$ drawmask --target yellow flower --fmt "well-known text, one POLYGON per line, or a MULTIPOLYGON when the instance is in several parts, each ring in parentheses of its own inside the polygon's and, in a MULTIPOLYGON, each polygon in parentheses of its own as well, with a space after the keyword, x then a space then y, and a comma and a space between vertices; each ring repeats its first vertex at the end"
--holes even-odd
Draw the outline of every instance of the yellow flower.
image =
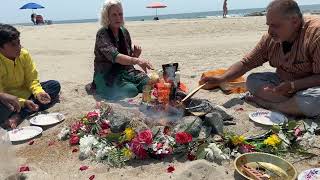
POLYGON ((82 117, 82 121, 84 124, 88 124, 89 122, 87 118, 85 116, 83 119, 82 117))
POLYGON ((231 141, 233 145, 237 145, 241 144, 245 141, 245 137, 241 135, 242 136, 233 136, 231 139, 231 141))
POLYGON ((130 141, 135 137, 135 131, 131 128, 126 128, 124 132, 125 134, 125 140, 130 141))
POLYGON ((275 134, 272 135, 266 139, 264 140, 264 144, 275 147, 276 146, 280 144, 281 143, 281 139, 275 134))
POLYGON ((129 159, 131 159, 133 157, 133 153, 130 149, 126 148, 124 148, 123 151, 124 156, 129 159))

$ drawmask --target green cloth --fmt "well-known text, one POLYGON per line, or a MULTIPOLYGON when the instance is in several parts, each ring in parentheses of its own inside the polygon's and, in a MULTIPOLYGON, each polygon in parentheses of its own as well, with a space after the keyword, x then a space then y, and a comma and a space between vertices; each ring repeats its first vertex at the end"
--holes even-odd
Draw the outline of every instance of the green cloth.
POLYGON ((105 74, 101 73, 95 73, 94 77, 94 81, 96 85, 97 89, 96 90, 97 94, 103 98, 110 100, 117 100, 127 98, 131 98, 136 96, 140 93, 142 92, 144 86, 147 84, 148 80, 148 76, 144 73, 140 71, 136 70, 129 72, 125 70, 121 70, 117 75, 114 80, 111 86, 106 83, 105 79, 105 74))

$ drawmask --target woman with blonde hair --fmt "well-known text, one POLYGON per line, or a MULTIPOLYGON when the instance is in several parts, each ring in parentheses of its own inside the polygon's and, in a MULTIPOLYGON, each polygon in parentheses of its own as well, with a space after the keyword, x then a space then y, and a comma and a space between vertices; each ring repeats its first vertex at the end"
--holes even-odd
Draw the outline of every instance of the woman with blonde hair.
POLYGON ((92 83, 86 86, 86 90, 91 93, 94 91, 103 98, 112 100, 125 98, 128 97, 134 97, 142 91, 143 86, 147 83, 148 79, 146 73, 148 69, 152 69, 152 65, 147 60, 140 58, 141 50, 141 46, 133 45, 128 31, 124 26, 123 10, 121 2, 118 0, 106 0, 101 11, 101 24, 103 27, 97 32, 94 52, 95 56, 94 63, 94 79, 92 83), (134 69, 134 65, 140 66, 145 72, 134 69))

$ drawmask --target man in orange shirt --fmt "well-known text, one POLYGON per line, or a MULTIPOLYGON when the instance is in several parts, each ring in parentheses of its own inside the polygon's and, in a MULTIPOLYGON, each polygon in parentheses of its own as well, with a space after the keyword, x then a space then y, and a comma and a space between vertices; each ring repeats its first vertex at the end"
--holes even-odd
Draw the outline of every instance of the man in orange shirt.
POLYGON ((252 51, 240 61, 234 64, 228 69, 226 73, 220 76, 214 76, 201 79, 201 83, 219 84, 234 79, 259 66, 268 61, 271 66, 276 68, 276 72, 254 73, 248 76, 247 81, 247 88, 252 95, 246 99, 250 100, 265 108, 277 110, 290 115, 313 117, 320 115, 320 23, 320 19, 314 17, 304 18, 297 3, 293 0, 273 0, 267 8, 267 17, 268 33, 263 36, 260 41, 252 51))

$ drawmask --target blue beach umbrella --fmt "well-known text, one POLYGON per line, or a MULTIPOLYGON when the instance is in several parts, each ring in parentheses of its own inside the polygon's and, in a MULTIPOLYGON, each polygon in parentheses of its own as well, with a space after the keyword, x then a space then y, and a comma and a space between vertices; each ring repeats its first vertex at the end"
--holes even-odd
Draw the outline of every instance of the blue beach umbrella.
POLYGON ((28 3, 24 5, 19 9, 39 9, 46 8, 36 3, 28 3))

